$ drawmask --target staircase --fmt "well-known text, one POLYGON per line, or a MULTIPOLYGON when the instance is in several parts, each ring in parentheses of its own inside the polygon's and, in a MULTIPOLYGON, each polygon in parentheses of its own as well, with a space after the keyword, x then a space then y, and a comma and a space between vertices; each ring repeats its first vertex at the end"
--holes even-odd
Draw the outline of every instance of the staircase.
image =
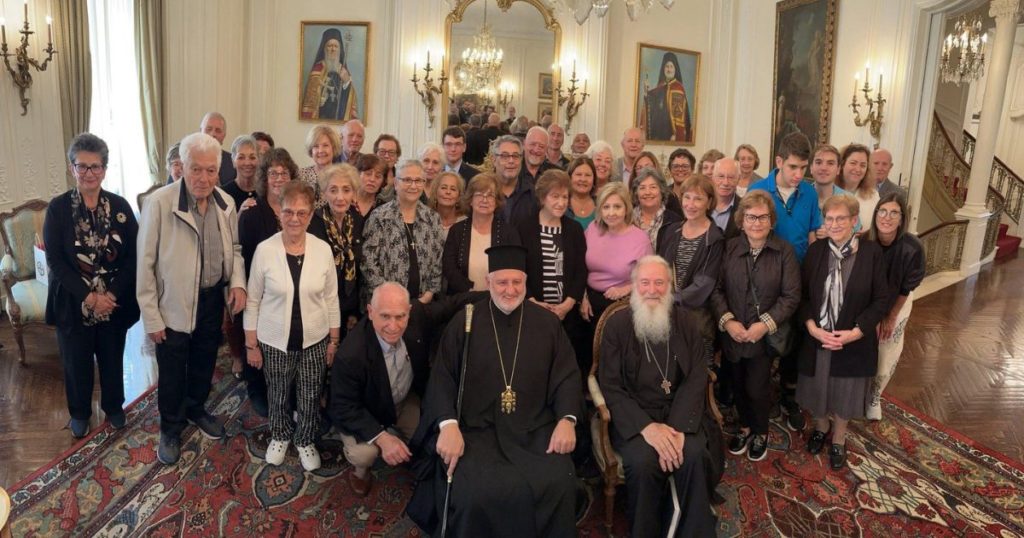
POLYGON ((1008 235, 1009 224, 1000 224, 996 241, 996 253, 995 260, 1003 259, 1015 255, 1020 247, 1022 242, 1022 238, 1014 236, 1008 235))

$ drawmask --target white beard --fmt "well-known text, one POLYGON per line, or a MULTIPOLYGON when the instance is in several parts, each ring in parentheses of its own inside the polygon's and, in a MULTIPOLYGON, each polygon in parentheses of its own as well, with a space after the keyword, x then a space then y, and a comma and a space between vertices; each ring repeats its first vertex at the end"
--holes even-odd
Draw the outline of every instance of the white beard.
POLYGON ((650 306, 646 303, 641 295, 634 291, 631 295, 630 302, 634 330, 638 338, 656 344, 667 342, 670 333, 671 321, 672 294, 666 294, 656 306, 650 306))
POLYGON ((336 73, 340 72, 341 64, 337 58, 331 58, 326 56, 322 59, 326 72, 331 73, 336 73))
POLYGON ((518 308, 526 298, 525 287, 523 294, 509 302, 507 302, 497 294, 493 292, 491 294, 492 300, 499 310, 508 315, 518 308))

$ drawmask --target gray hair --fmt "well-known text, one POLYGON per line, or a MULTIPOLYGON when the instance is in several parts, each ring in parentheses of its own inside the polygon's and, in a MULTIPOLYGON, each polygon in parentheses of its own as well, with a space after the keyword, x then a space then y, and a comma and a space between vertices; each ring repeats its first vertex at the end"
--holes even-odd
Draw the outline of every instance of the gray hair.
POLYGON ((668 186, 663 174, 653 167, 644 167, 636 172, 636 177, 631 179, 631 194, 633 198, 634 207, 639 205, 638 192, 639 185, 645 180, 649 178, 654 178, 662 197, 661 204, 664 208, 670 197, 674 195, 668 186))
POLYGON ((181 160, 180 151, 180 142, 176 142, 169 148, 166 157, 166 164, 169 165, 176 160, 181 160))
POLYGON ((227 122, 225 117, 220 113, 215 111, 211 111, 204 115, 201 121, 200 128, 201 128, 211 119, 218 119, 224 123, 225 129, 227 128, 227 122))
POLYGON ((67 158, 70 163, 75 163, 78 152, 87 152, 99 154, 102 164, 105 168, 108 164, 109 156, 109 150, 107 145, 104 140, 97 136, 87 132, 83 132, 76 136, 71 142, 67 151, 67 158))
POLYGON ((189 163, 193 162, 193 156, 197 154, 211 154, 216 156, 218 170, 221 164, 221 146, 219 142, 211 136, 200 132, 187 135, 181 140, 179 150, 183 163, 189 163))
POLYGON ((417 153, 418 160, 423 160, 426 154, 431 151, 436 151, 443 160, 445 155, 443 148, 439 144, 432 142, 425 142, 419 149, 417 153))
POLYGON ((378 304, 379 295, 386 291, 393 290, 401 293, 406 303, 411 305, 411 298, 407 288, 395 281, 386 281, 375 288, 372 293, 370 301, 371 307, 376 307, 378 304))
POLYGON ((586 153, 589 158, 593 159, 597 153, 608 152, 614 157, 614 151, 611 145, 605 141, 599 140, 591 143, 586 153))
POLYGON ((342 125, 340 131, 342 135, 346 134, 351 125, 357 125, 365 130, 365 126, 361 122, 360 120, 356 119, 352 119, 342 125))
POLYGON ((238 152, 245 146, 249 146, 259 154, 259 148, 256 139, 250 135, 244 134, 235 138, 231 145, 231 150, 230 152, 233 158, 237 157, 238 152))
POLYGON ((669 275, 669 280, 674 280, 672 273, 672 269, 668 262, 662 257, 655 254, 645 255, 635 262, 630 274, 630 282, 635 285, 636 278, 640 268, 645 265, 652 264, 661 266, 665 268, 669 275))
POLYGON ((521 154, 523 150, 523 141, 519 138, 513 135, 503 135, 496 138, 490 145, 490 154, 495 157, 498 155, 500 145, 506 143, 514 143, 518 148, 521 154))
POLYGON ((421 161, 417 159, 405 159, 396 164, 396 177, 400 176, 404 177, 403 172, 406 168, 415 167, 420 168, 422 172, 424 167, 421 161))
POLYGON ((530 128, 527 132, 526 136, 528 137, 532 134, 538 134, 542 135, 546 141, 549 140, 549 136, 548 132, 546 128, 539 125, 537 125, 530 128))

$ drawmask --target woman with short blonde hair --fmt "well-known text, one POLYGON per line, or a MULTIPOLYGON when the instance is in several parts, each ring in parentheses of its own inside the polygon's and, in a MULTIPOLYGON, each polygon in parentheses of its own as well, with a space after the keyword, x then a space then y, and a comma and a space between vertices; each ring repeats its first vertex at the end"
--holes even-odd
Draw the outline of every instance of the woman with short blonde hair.
MULTIPOLYGON (((315 189, 319 188, 319 176, 325 168, 329 166, 341 153, 342 144, 338 133, 328 125, 321 124, 313 127, 307 134, 304 146, 308 156, 313 160, 313 164, 299 170, 298 178, 315 189)), ((315 192, 319 201, 319 189, 315 192)))

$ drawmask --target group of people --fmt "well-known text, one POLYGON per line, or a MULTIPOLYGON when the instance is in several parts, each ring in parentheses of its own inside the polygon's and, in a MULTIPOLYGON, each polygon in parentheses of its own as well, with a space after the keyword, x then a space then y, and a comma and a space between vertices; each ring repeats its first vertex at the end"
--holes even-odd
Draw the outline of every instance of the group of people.
POLYGON ((914 290, 924 277, 923 247, 905 228, 909 210, 901 191, 887 180, 892 156, 857 145, 812 147, 801 133, 782 139, 768 177, 757 178, 758 152, 746 143, 730 158, 712 149, 698 162, 686 148, 669 157, 668 178, 637 127, 624 131, 619 159, 604 140, 563 155, 564 131, 557 124, 495 137, 488 146, 489 168, 466 163, 467 133, 457 125, 404 161, 398 138, 383 133, 364 154, 364 127, 354 119, 337 131, 322 124, 311 129, 304 144, 309 165, 303 168, 266 133, 239 136, 224 153, 225 118, 212 112, 168 154, 169 183, 148 195, 137 218, 126 200, 101 188, 109 155, 103 140, 86 132, 73 139, 67 153, 76 186, 50 203, 44 232, 51 275, 48 320, 57 325, 73 436, 88 434, 94 361, 99 365, 102 408, 114 428, 125 427, 121 367, 126 331, 140 318, 156 349, 160 422, 159 461, 171 465, 180 459, 182 431, 191 423, 210 439, 225 436, 223 421, 206 410, 218 350, 226 336, 254 411, 270 420, 266 463, 280 466, 293 443, 304 470, 320 467, 317 441, 333 427, 342 436, 351 489, 364 496, 372 488, 373 464, 411 465, 419 481, 408 513, 424 528, 449 527, 458 535, 573 536, 577 467, 571 453, 590 450, 585 376, 594 373, 612 411, 612 443, 623 458, 633 536, 656 535, 675 524, 684 536, 714 533, 707 438, 722 434, 703 427, 708 372, 718 370, 718 402, 737 407, 740 430, 727 442, 729 452, 757 461, 766 457, 773 360, 779 358, 780 400, 789 428, 803 430, 805 409, 814 421, 805 449, 816 454, 827 448, 832 469, 844 466, 847 421, 880 417, 879 397, 899 357, 914 290), (592 366, 595 324, 617 300, 629 304, 608 317, 600 342, 601 363, 592 366), (684 507, 677 521, 662 512, 667 493, 684 507))

